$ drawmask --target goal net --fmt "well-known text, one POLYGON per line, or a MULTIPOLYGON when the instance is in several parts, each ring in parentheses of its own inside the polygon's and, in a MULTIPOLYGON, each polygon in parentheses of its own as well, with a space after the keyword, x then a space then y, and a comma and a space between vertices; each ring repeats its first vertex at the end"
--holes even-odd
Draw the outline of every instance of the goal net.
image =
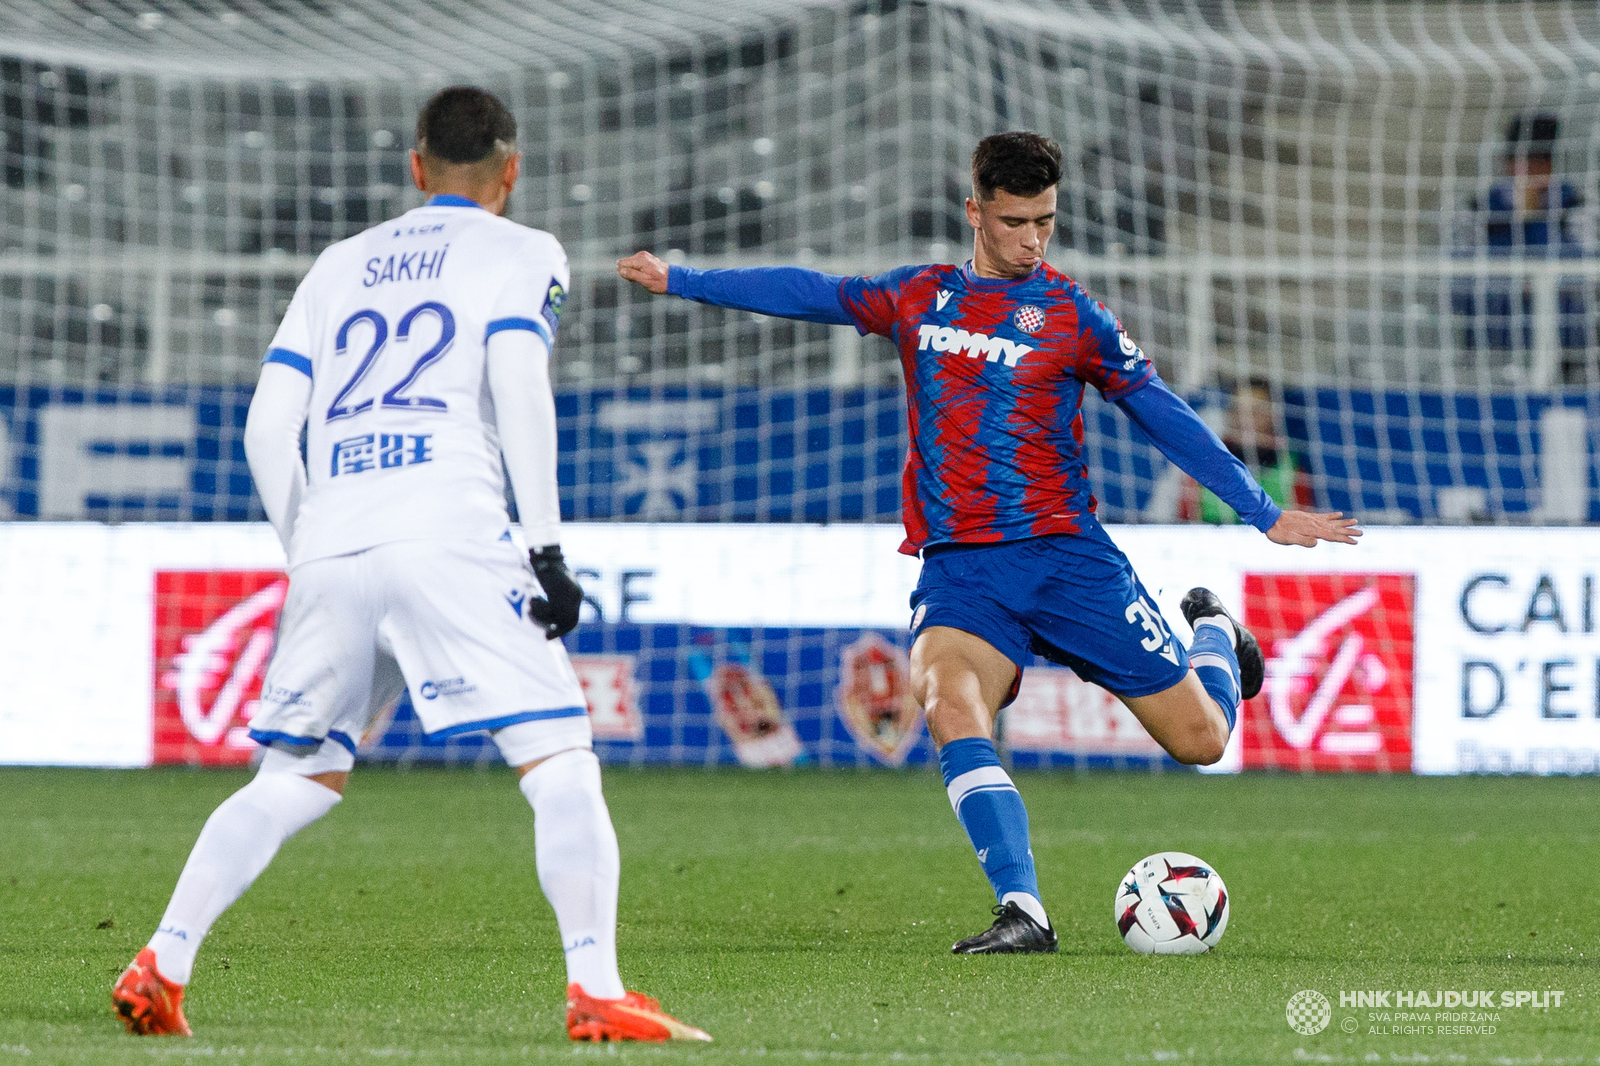
MULTIPOLYGON (((641 247, 699 267, 793 262, 843 274, 966 258, 971 241, 962 210, 973 141, 1001 129, 1038 129, 1061 142, 1066 170, 1052 261, 1108 304, 1158 366, 1280 498, 1389 524, 1582 523, 1598 517, 1589 420, 1600 395, 1595 207, 1600 194, 1600 13, 1576 2, 1001 0, 602 3, 572 7, 477 0, 440 11, 422 0, 279 6, 159 1, 140 6, 23 0, 0 9, 4 224, 0 245, 0 513, 13 519, 259 520, 240 439, 259 359, 298 280, 323 246, 420 203, 405 163, 417 107, 439 86, 468 80, 500 93, 518 116, 524 165, 510 215, 559 235, 572 257, 573 284, 556 354, 564 516, 592 522, 896 522, 905 428, 895 352, 880 338, 644 296, 615 278, 613 260, 641 247)), ((1091 396, 1084 410, 1091 479, 1110 522, 1231 521, 1230 513, 1168 464, 1123 418, 1091 396)), ((684 657, 690 705, 708 691, 684 657)), ((699 758, 681 738, 672 758, 699 758)))

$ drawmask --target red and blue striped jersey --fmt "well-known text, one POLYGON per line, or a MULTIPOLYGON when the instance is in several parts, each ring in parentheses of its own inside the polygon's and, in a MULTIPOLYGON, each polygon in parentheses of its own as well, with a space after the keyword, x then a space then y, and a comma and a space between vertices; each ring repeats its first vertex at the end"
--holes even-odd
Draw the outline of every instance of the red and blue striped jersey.
POLYGON ((969 265, 905 266, 873 277, 848 277, 840 283, 839 300, 860 331, 889 337, 898 346, 907 388, 910 448, 902 480, 903 518, 907 536, 900 551, 913 555, 926 546, 947 543, 997 543, 1050 534, 1079 533, 1095 521, 1083 450, 1082 396, 1085 383, 1093 386, 1109 401, 1125 397, 1155 379, 1155 370, 1113 315, 1072 279, 1044 264, 1019 281, 977 277, 969 265))

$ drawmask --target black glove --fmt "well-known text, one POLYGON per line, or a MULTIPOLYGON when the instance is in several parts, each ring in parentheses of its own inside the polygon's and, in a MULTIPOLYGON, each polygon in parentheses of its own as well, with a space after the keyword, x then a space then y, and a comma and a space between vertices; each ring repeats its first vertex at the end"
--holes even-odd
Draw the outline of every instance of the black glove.
POLYGON ((567 634, 577 626, 584 595, 581 586, 566 567, 559 545, 548 545, 537 550, 530 550, 529 556, 533 571, 545 593, 544 597, 531 597, 528 606, 530 619, 544 630, 547 639, 556 639, 567 634))

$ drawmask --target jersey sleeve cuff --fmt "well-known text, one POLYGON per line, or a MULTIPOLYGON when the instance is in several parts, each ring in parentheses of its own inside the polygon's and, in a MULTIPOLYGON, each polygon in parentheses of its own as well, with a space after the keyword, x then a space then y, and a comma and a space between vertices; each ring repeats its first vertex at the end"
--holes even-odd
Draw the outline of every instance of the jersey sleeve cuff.
POLYGON ((544 341, 547 347, 553 347, 553 335, 545 322, 535 318, 509 317, 492 321, 486 326, 485 343, 496 333, 509 330, 524 330, 534 332, 544 341))
POLYGON ((308 378, 312 376, 312 364, 309 358, 287 349, 274 347, 268 350, 263 359, 263 366, 272 363, 279 363, 305 374, 308 378))
POLYGON ((560 541, 560 525, 556 522, 547 522, 543 523, 522 524, 521 529, 524 540, 530 550, 536 551, 542 547, 550 545, 558 545, 560 541))
POLYGON ((1263 533, 1268 532, 1277 522, 1284 512, 1275 502, 1268 500, 1264 508, 1250 520, 1250 524, 1263 533))

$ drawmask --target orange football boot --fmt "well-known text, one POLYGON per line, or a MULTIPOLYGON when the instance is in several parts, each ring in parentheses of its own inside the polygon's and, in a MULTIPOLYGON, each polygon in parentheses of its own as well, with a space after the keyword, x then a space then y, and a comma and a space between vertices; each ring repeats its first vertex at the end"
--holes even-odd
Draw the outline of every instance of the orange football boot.
POLYGON ((567 1031, 573 1041, 642 1041, 693 1040, 710 1042, 712 1038, 702 1030, 685 1024, 662 1011, 656 999, 631 991, 620 999, 601 999, 590 996, 576 983, 567 988, 567 1031))
POLYGON ((166 1035, 193 1036, 182 1010, 183 986, 168 981, 157 971, 155 954, 152 948, 145 947, 119 978, 112 991, 113 1007, 130 1032, 137 1035, 166 1035))

